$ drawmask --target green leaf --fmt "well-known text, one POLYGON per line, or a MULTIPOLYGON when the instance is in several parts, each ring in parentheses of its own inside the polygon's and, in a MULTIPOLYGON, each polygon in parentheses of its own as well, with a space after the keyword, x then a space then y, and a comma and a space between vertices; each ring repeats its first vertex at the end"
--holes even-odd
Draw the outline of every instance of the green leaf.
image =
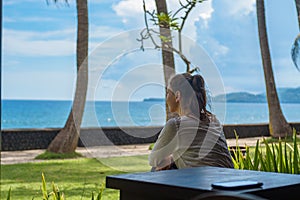
POLYGON ((11 200, 11 187, 10 187, 8 192, 7 199, 7 200, 11 200))
POLYGON ((272 151, 273 164, 273 168, 275 172, 278 172, 278 168, 276 160, 276 155, 274 145, 275 147, 274 143, 271 143, 272 148, 271 152, 272 151))
POLYGON ((97 196, 97 200, 101 200, 102 198, 105 187, 105 181, 103 181, 100 187, 100 188, 99 192, 97 196))
POLYGON ((245 169, 246 165, 245 158, 244 160, 243 154, 240 149, 238 145, 237 148, 237 150, 239 158, 240 166, 241 164, 241 169, 245 169))
POLYGON ((55 197, 58 197, 58 191, 53 181, 52 183, 52 192, 54 193, 55 197))
POLYGON ((235 170, 236 169, 239 169, 239 165, 237 161, 232 157, 232 161, 234 165, 235 170))
POLYGON ((299 163, 298 158, 299 160, 299 155, 297 141, 296 131, 293 131, 293 136, 294 152, 293 161, 294 169, 294 173, 297 174, 299 173, 299 167, 298 165, 299 163))
POLYGON ((246 169, 253 170, 254 168, 254 164, 252 162, 250 155, 249 146, 246 146, 246 154, 245 159, 246 165, 246 169))
POLYGON ((260 158, 259 160, 259 140, 257 140, 255 148, 254 159, 254 164, 253 168, 254 170, 258 170, 260 158))
POLYGON ((266 157, 265 163, 266 162, 267 171, 271 172, 273 171, 272 166, 272 161, 273 157, 271 149, 269 145, 265 139, 264 137, 263 139, 266 149, 265 157, 266 157))
POLYGON ((282 151, 282 144, 280 139, 278 145, 279 146, 276 146, 278 150, 277 152, 278 152, 277 156, 278 155, 279 171, 279 172, 284 173, 285 173, 286 169, 285 171, 284 159, 282 151))
POLYGON ((46 181, 45 180, 44 173, 42 173, 42 186, 43 200, 48 200, 48 194, 46 186, 46 181))
POLYGON ((292 151, 290 151, 289 154, 290 170, 290 173, 294 173, 294 171, 292 159, 292 151))
POLYGON ((285 148, 284 146, 285 161, 285 165, 286 173, 289 173, 290 171, 289 164, 288 155, 287 142, 285 142, 284 144, 285 148))
POLYGON ((261 162, 260 161, 261 165, 261 171, 268 171, 267 168, 264 157, 263 156, 262 152, 258 152, 259 158, 261 162))

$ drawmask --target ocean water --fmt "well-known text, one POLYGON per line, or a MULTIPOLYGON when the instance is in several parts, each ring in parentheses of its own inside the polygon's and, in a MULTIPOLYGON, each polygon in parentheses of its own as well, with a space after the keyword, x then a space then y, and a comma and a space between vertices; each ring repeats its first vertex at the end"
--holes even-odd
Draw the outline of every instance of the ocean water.
MULTIPOLYGON (((98 101, 96 102, 87 102, 85 109, 82 125, 82 127, 102 127, 125 126, 162 126, 165 122, 165 101, 127 102, 106 102, 98 101)), ((34 128, 59 128, 63 127, 67 119, 72 103, 71 101, 51 101, 29 100, 1 100, 1 129, 34 128)), ((226 103, 225 109, 220 115, 220 121, 224 124, 247 124, 268 123, 268 109, 267 104, 259 103, 226 103)), ((300 122, 300 104, 281 104, 283 112, 288 122, 300 122)), ((217 108, 216 115, 219 115, 217 108)))

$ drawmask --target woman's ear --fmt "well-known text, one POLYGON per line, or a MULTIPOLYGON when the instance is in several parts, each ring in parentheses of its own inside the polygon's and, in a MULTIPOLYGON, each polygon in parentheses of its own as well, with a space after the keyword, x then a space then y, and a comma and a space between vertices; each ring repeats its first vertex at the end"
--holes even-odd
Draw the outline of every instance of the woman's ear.
POLYGON ((181 98, 181 96, 180 91, 176 91, 175 94, 175 99, 176 103, 180 103, 179 102, 181 98))

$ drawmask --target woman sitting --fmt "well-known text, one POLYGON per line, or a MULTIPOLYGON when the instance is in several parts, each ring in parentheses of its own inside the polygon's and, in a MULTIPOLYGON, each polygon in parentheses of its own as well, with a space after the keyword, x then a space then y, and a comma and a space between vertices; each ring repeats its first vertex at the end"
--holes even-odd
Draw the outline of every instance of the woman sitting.
POLYGON ((192 75, 188 73, 178 74, 171 78, 168 85, 166 101, 170 112, 176 112, 178 116, 168 120, 160 133, 158 138, 149 157, 149 162, 152 167, 152 171, 157 171, 162 170, 194 167, 203 166, 213 166, 233 168, 233 164, 227 145, 222 126, 213 114, 206 109, 206 93, 204 80, 202 76, 198 75, 192 75))

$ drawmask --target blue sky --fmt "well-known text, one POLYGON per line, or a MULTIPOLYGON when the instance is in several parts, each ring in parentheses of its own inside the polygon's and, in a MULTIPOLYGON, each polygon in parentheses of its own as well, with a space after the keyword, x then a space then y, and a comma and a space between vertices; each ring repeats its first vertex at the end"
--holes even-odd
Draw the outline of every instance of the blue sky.
MULTIPOLYGON (((2 99, 72 99, 76 77, 76 9, 74 0, 70 0, 68 7, 61 1, 57 6, 49 0, 49 5, 43 0, 3 0, 2 55, 2 81, 1 85, 2 99)), ((143 52, 138 49, 139 44, 136 40, 139 32, 144 26, 142 0, 89 0, 89 18, 90 78, 88 98, 100 100, 138 100, 148 97, 163 97, 163 78, 161 74, 161 64, 160 52, 154 49, 143 52), (114 59, 124 51, 129 53, 118 59, 114 59)), ((265 87, 258 40, 255 0, 209 0, 194 9, 188 19, 183 31, 185 42, 186 53, 196 64, 198 55, 203 53, 204 57, 212 61, 203 68, 202 74, 215 74, 206 76, 214 95, 224 92, 230 92, 245 91, 253 93, 260 93, 265 91, 265 87), (208 65, 213 65, 214 69, 206 72, 208 65), (222 83, 222 91, 213 88, 219 88, 222 83)), ((266 6, 267 22, 272 61, 277 87, 300 87, 300 72, 296 70, 291 60, 290 52, 293 41, 299 31, 294 1, 266 0, 266 6)), ((175 0, 168 0, 169 10, 176 10, 179 2, 175 0)), ((151 10, 155 8, 154 1, 146 0, 147 7, 151 10)), ((177 72, 183 72, 182 64, 178 60, 177 72)))

